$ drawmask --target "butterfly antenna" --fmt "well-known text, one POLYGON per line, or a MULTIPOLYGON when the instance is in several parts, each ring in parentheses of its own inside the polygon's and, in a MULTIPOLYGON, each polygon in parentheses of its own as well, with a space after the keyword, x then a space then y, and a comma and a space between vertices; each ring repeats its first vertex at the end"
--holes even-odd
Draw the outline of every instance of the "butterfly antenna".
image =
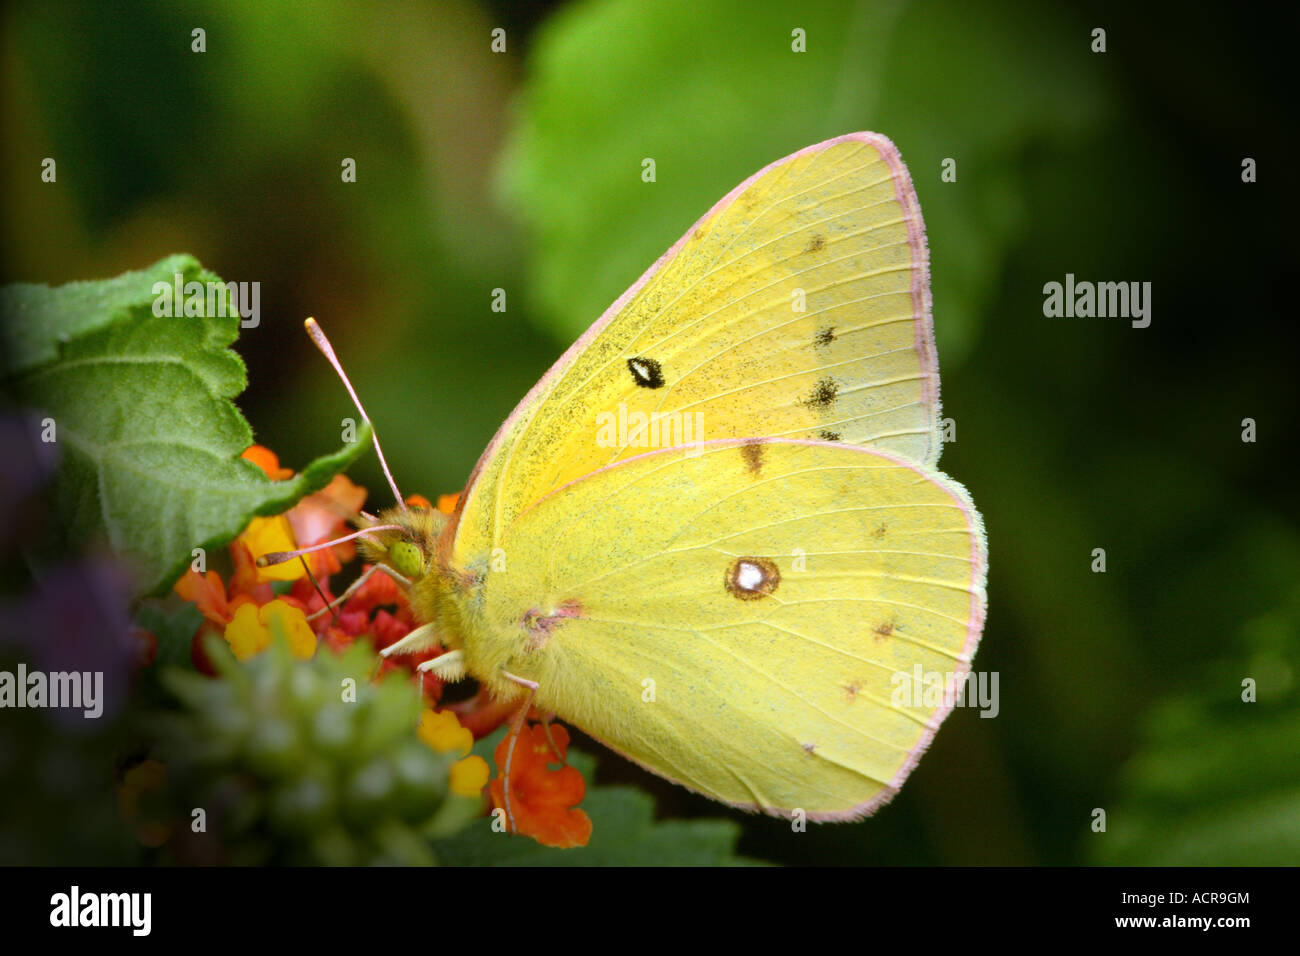
POLYGON ((336 612, 332 606, 330 599, 326 594, 311 569, 309 562, 307 562, 305 556, 299 556, 305 571, 316 592, 321 598, 325 605, 326 609, 330 610, 332 622, 337 626, 341 626, 341 622, 336 612))
POLYGON ((399 525, 379 525, 367 527, 347 535, 304 548, 292 551, 280 552, 269 552, 258 557, 255 562, 258 567, 266 567, 276 565, 310 553, 330 548, 373 532, 390 530, 399 531, 405 530, 399 525))
POLYGON ((351 383, 343 369, 329 341, 314 318, 308 317, 304 324, 307 332, 318 349, 332 366, 342 381, 354 404, 364 421, 371 426, 372 438, 382 469, 397 502, 403 511, 409 510, 397 486, 386 461, 376 431, 351 383))

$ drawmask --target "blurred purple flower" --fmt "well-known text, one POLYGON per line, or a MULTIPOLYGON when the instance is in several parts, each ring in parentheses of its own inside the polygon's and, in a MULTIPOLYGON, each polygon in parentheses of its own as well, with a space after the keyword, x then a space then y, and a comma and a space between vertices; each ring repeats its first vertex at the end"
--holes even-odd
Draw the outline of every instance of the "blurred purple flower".
POLYGON ((0 415, 0 546, 7 546, 19 521, 25 517, 24 508, 30 498, 51 476, 57 463, 58 453, 56 443, 40 441, 40 424, 33 414, 8 411, 0 415))
POLYGON ((96 720, 87 720, 82 709, 55 709, 50 714, 59 724, 91 731, 123 710, 135 656, 130 629, 130 578, 123 569, 106 559, 92 558, 47 569, 24 598, 0 609, 0 641, 9 652, 5 657, 26 662, 28 671, 102 673, 102 715, 96 720))
MULTIPOLYGON (((119 712, 124 704, 135 656, 130 629, 130 579, 125 570, 108 558, 94 556, 45 567, 31 583, 27 593, 0 605, 0 648, 7 668, 22 661, 29 671, 102 673, 102 715, 96 720, 86 720, 83 709, 52 709, 51 718, 61 725, 92 731, 119 712)), ((0 546, 9 547, 20 523, 39 518, 30 511, 31 499, 53 472, 57 457, 54 444, 40 441, 40 425, 30 416, 8 412, 0 416, 0 546)))

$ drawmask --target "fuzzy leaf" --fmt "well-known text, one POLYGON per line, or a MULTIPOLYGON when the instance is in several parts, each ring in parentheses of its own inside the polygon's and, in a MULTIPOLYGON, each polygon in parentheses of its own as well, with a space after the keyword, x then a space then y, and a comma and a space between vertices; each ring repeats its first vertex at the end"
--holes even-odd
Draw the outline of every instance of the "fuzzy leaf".
POLYGON ((151 307, 155 297, 152 289, 156 282, 173 283, 175 274, 183 275, 183 281, 219 281, 215 275, 206 271, 193 257, 181 254, 169 257, 143 270, 128 272, 111 279, 72 282, 56 287, 40 284, 18 283, 0 288, 0 314, 6 318, 0 333, 4 335, 5 375, 14 375, 56 360, 60 343, 128 316, 136 309, 151 307))
POLYGON ((155 317, 151 284, 179 271, 208 278, 191 258, 173 257, 148 269, 111 280, 55 288, 27 286, 5 292, 6 322, 20 348, 16 365, 25 369, 10 383, 19 400, 52 420, 61 462, 52 484, 48 523, 28 550, 38 565, 102 540, 134 571, 137 594, 164 592, 192 560, 192 548, 218 549, 232 540, 253 516, 282 513, 303 496, 322 487, 366 449, 370 431, 363 425, 353 441, 334 454, 316 459, 291 479, 273 483, 258 467, 238 457, 253 441, 252 429, 231 401, 247 385, 243 361, 229 348, 239 332, 238 316, 155 317))

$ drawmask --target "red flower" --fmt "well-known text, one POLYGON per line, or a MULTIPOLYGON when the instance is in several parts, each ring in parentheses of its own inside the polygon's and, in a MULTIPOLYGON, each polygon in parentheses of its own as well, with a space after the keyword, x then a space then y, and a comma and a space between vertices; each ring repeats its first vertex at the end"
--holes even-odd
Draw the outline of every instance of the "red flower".
MULTIPOLYGON (((553 769, 550 765, 555 756, 543 725, 524 726, 515 745, 510 771, 510 805, 507 811, 515 832, 532 837, 545 846, 564 848, 586 846, 593 830, 591 820, 582 810, 574 808, 585 796, 585 782, 578 770, 566 765, 553 769)), ((507 734, 495 749, 494 758, 502 773, 490 783, 490 794, 496 807, 505 808, 505 766, 509 752, 511 735, 507 734)), ((569 741, 567 730, 562 725, 550 724, 551 736, 560 760, 564 759, 569 741)))

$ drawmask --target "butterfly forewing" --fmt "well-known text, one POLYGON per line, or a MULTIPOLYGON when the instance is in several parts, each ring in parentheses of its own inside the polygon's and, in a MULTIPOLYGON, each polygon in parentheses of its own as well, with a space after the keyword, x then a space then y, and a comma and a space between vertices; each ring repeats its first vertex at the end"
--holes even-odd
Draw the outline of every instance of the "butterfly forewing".
POLYGON ((498 539, 523 510, 551 491, 594 470, 647 451, 695 441, 750 437, 808 438, 863 445, 930 465, 938 458, 938 376, 930 322, 927 254, 920 214, 909 178, 891 142, 863 132, 809 147, 762 170, 717 204, 562 358, 508 420, 484 456, 467 495, 457 543, 461 558, 498 539))

